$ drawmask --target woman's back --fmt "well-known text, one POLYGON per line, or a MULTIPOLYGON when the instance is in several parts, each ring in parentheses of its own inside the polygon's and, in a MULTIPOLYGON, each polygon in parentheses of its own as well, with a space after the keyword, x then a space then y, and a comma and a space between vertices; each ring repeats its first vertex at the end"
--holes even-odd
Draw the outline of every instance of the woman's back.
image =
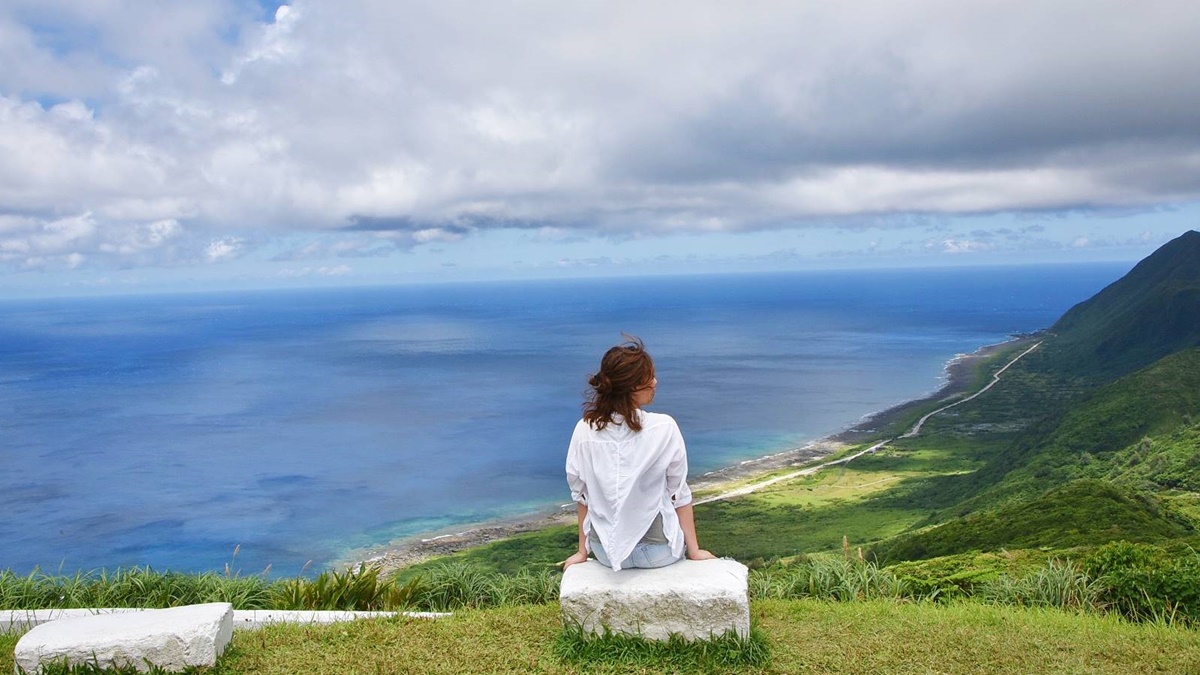
POLYGON ((685 552, 712 557, 697 546, 691 510, 691 493, 686 483, 687 463, 686 448, 677 423, 668 415, 642 411, 641 407, 653 401, 657 384, 651 359, 637 339, 611 349, 604 355, 600 371, 588 380, 593 390, 573 433, 567 453, 566 472, 573 499, 579 504, 580 546, 577 553, 564 561, 565 566, 585 560, 590 549, 602 563, 618 570, 626 566, 660 566, 682 558, 685 552))

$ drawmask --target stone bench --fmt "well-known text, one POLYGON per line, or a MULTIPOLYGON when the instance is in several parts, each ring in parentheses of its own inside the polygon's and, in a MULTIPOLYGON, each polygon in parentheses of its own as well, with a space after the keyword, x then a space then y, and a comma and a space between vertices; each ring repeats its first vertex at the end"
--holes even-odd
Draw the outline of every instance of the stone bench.
POLYGON ((170 672, 178 672, 193 666, 213 666, 231 640, 233 629, 233 609, 229 603, 211 603, 176 608, 62 618, 34 627, 18 641, 14 654, 17 667, 30 674, 40 673, 43 664, 66 662, 72 665, 93 664, 108 668, 132 666, 142 672, 149 671, 148 663, 170 672))
POLYGON ((654 569, 629 569, 615 572, 593 560, 570 566, 564 574, 560 590, 560 603, 565 624, 579 625, 586 633, 601 634, 605 631, 656 640, 667 640, 673 633, 691 641, 721 636, 731 629, 743 638, 749 635, 748 569, 734 560, 719 559, 703 561, 684 560, 666 567, 654 569))

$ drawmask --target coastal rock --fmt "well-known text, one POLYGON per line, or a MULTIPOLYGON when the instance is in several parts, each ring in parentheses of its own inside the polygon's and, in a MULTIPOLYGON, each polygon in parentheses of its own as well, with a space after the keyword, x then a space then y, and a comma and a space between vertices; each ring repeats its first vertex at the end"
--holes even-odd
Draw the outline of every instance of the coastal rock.
POLYGON ((674 633, 688 640, 709 639, 732 630, 744 638, 749 634, 748 573, 747 567, 733 560, 719 559, 703 561, 685 560, 666 567, 654 569, 629 569, 615 572, 593 560, 571 566, 564 574, 560 591, 560 601, 564 622, 581 626, 586 633, 602 634, 605 630, 655 640, 666 640, 674 633))
POLYGON ((16 666, 28 673, 40 673, 43 664, 65 662, 72 664, 94 663, 107 668, 132 666, 144 673, 153 665, 169 672, 178 672, 192 666, 213 666, 230 641, 233 629, 233 609, 229 603, 212 603, 167 609, 96 615, 61 619, 35 627, 18 641, 14 654, 16 666))

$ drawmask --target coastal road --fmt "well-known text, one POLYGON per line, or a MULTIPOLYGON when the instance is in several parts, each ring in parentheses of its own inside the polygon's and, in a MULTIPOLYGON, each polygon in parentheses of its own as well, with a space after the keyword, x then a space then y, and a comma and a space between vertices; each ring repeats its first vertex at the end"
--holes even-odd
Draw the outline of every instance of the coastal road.
POLYGON ((992 381, 973 395, 928 413, 919 419, 917 423, 907 432, 898 438, 911 438, 917 436, 925 422, 930 418, 948 409, 970 401, 983 394, 1000 381, 1000 375, 1019 360, 1039 347, 1043 343, 1039 341, 1017 356, 994 374, 992 381))
POLYGON ((895 438, 877 443, 870 447, 852 455, 813 466, 760 482, 738 488, 717 495, 695 500, 696 505, 748 494, 779 482, 790 480, 797 477, 815 474, 822 469, 833 466, 846 464, 862 455, 875 452, 895 438))
POLYGON ((866 454, 874 453, 894 441, 900 439, 916 437, 927 420, 936 415, 958 405, 971 401, 986 392, 998 383, 1002 374, 1019 360, 1039 347, 1043 343, 1039 341, 1015 357, 994 374, 991 382, 972 395, 928 413, 920 418, 910 430, 898 437, 881 441, 852 455, 802 469, 763 481, 731 490, 694 501, 697 505, 749 494, 774 484, 800 477, 814 474, 825 468, 845 464, 866 454))

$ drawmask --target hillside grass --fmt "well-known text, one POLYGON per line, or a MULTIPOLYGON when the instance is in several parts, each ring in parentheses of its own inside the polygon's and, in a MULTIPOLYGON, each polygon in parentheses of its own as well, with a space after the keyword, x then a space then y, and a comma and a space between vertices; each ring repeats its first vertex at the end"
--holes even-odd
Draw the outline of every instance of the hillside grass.
MULTIPOLYGON (((1200 632, 1157 624, 1131 624, 1115 618, 1058 611, 959 603, 945 605, 886 601, 835 603, 810 600, 770 600, 751 603, 752 620, 768 652, 763 665, 722 666, 723 658, 693 647, 627 644, 620 650, 584 649, 564 637, 558 608, 552 604, 460 611, 453 618, 435 621, 406 619, 366 621, 330 626, 275 626, 255 632, 237 632, 231 647, 215 668, 199 671, 210 675, 241 674, 275 675, 353 673, 661 673, 673 672, 792 673, 976 673, 981 672, 1072 673, 1195 672, 1200 668, 1200 632)), ((0 672, 11 672, 16 636, 0 636, 0 672)))
POLYGON ((1182 516, 1173 517, 1161 501, 1152 495, 1093 479, 1081 479, 1052 490, 1034 500, 1006 503, 996 509, 983 511, 952 520, 939 526, 896 537, 873 548, 874 555, 880 560, 890 562, 938 557, 972 550, 987 551, 1003 548, 1075 547, 1120 540, 1136 542, 1161 542, 1185 538, 1194 533, 1191 524, 1182 516))

